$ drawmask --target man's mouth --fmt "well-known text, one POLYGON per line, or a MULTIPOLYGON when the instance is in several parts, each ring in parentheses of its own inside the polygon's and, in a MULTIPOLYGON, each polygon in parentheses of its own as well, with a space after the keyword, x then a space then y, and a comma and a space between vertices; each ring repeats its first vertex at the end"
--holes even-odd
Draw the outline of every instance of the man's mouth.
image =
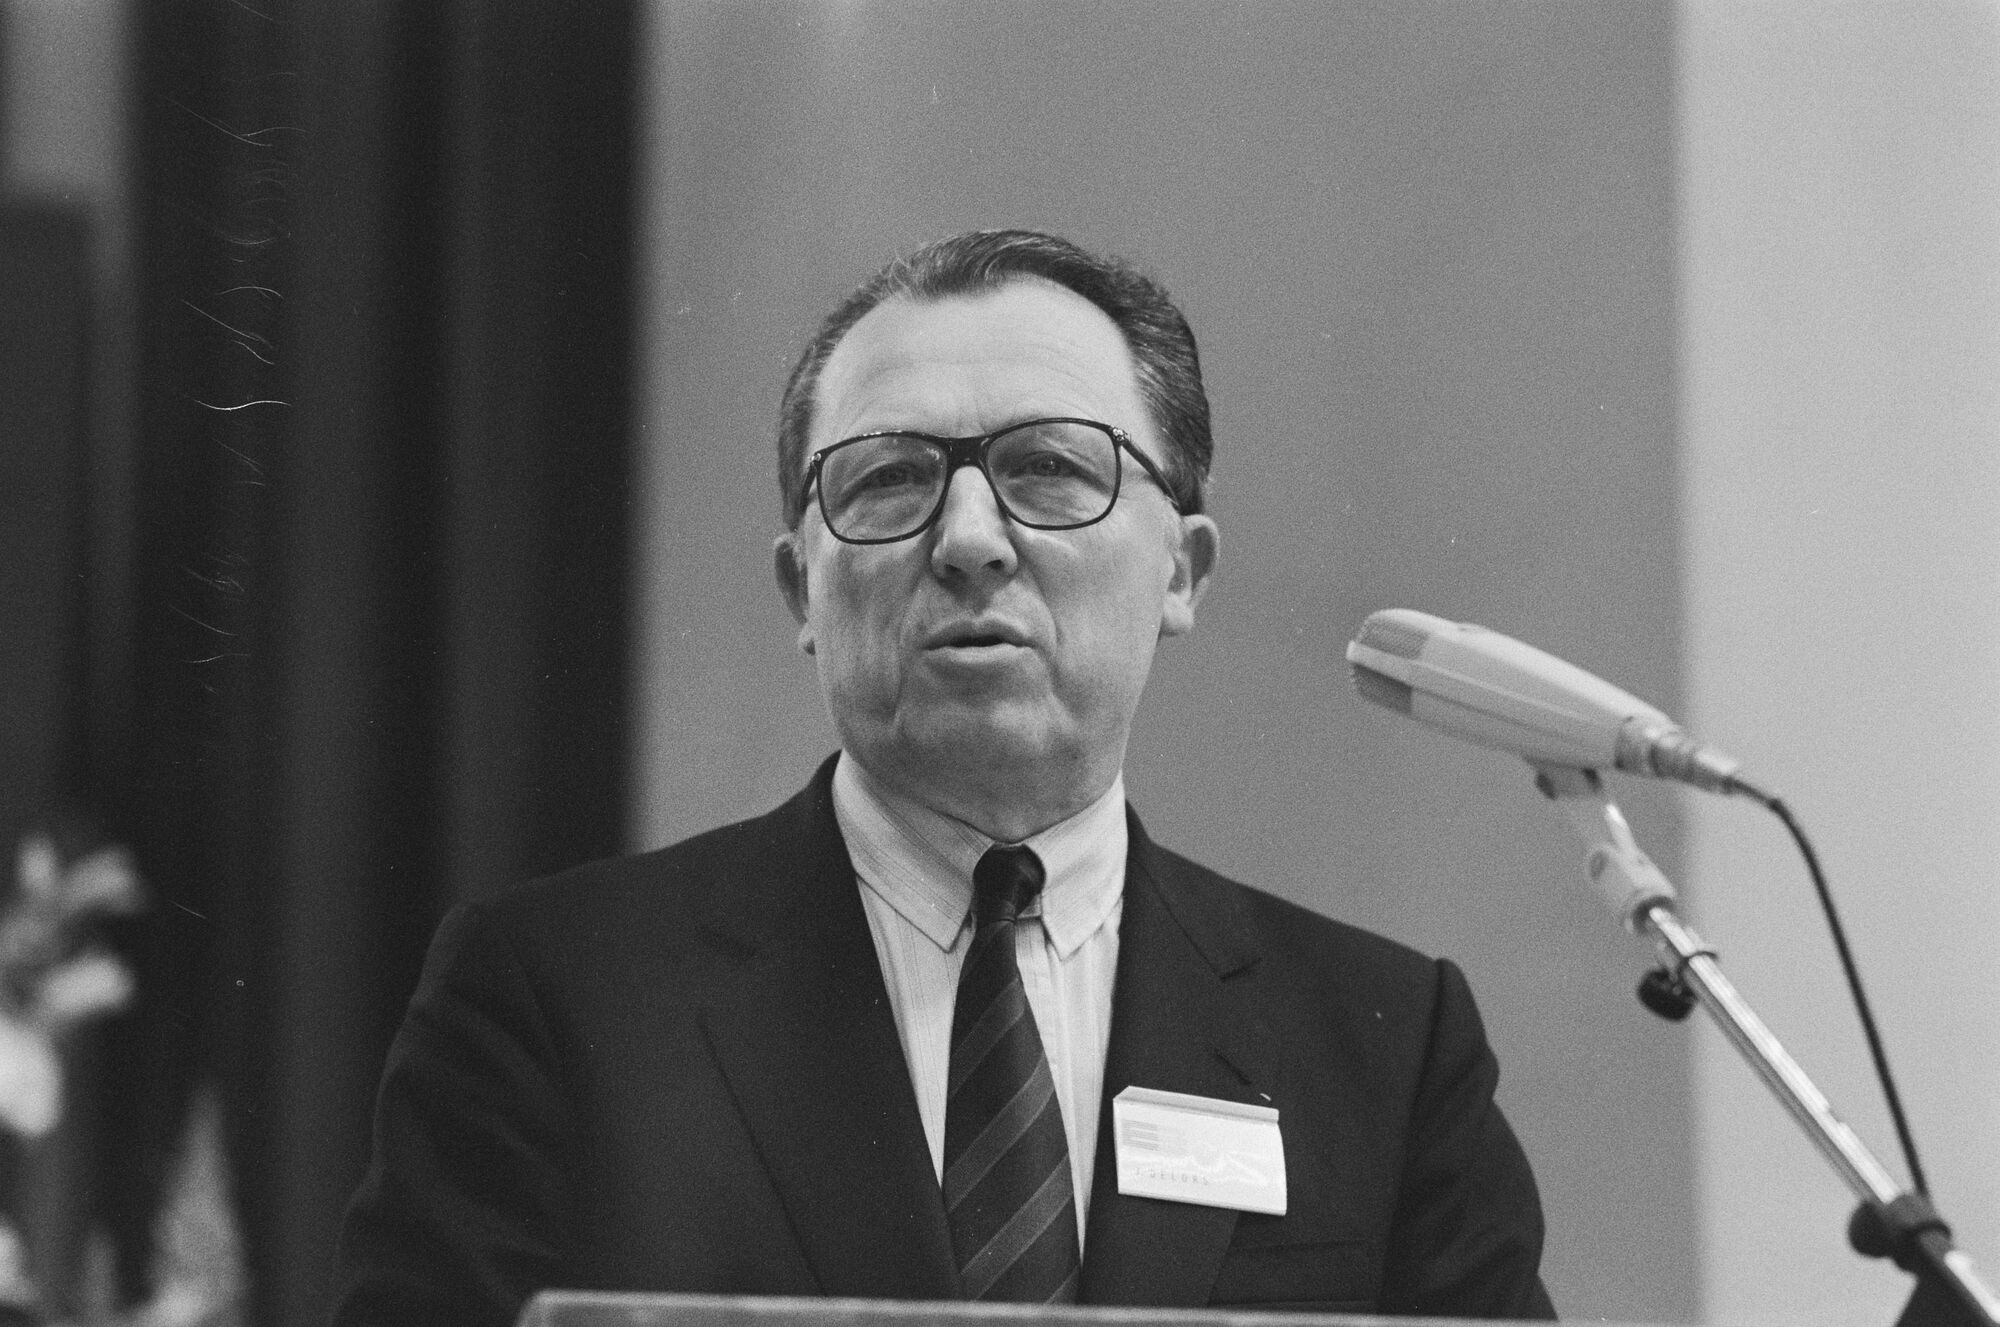
POLYGON ((1008 646, 1022 646, 1027 643, 1019 634, 1001 625, 975 624, 945 629, 933 634, 925 643, 926 650, 974 650, 1008 646))

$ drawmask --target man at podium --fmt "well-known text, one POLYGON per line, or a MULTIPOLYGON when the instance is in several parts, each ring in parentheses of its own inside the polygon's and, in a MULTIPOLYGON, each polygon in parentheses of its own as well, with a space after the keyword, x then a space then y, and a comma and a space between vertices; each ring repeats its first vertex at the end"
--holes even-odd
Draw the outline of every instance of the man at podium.
POLYGON ((831 313, 795 368, 782 403, 779 476, 789 528, 776 539, 776 574, 840 737, 840 751, 783 807, 648 855, 594 864, 455 910, 443 924, 382 1080, 372 1163, 343 1232, 339 1324, 506 1324, 540 1287, 1553 1317, 1537 1272, 1543 1227, 1531 1170, 1492 1098, 1498 1070, 1458 968, 1248 889, 1153 844, 1123 795, 1124 749, 1158 639, 1190 630, 1216 559, 1217 531, 1202 502, 1212 444, 1193 335, 1165 292, 1129 268, 1040 233, 998 230, 951 237, 892 264, 831 313))

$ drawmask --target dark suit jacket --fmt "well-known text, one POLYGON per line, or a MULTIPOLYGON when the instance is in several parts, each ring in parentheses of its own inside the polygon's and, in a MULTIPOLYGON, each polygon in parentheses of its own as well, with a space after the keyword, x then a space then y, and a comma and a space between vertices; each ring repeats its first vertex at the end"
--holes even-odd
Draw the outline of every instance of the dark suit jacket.
MULTIPOLYGON (((850 862, 831 807, 829 760, 806 790, 776 811, 651 854, 588 866, 455 911, 443 923, 382 1081, 373 1160, 342 1235, 339 1324, 505 1324, 541 1286, 945 1300, 958 1293, 943 1204, 850 862)), ((1498 1071, 1458 969, 1238 885, 1151 844, 1134 818, 1082 1291, 1084 1302, 1168 1306, 1225 1305, 1484 1316, 1553 1316, 1537 1273, 1543 1223, 1529 1166, 1491 1097, 1498 1071), (1279 1107, 1291 1209, 1281 1218, 1117 1194, 1109 1100, 1129 1084, 1279 1107)))

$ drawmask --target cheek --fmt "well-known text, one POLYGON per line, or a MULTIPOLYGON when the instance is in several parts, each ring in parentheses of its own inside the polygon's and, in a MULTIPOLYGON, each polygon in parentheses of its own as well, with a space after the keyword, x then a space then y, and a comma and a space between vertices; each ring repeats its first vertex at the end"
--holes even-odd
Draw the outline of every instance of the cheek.
POLYGON ((855 566, 852 559, 834 557, 819 564, 817 590, 809 612, 822 663, 829 675, 848 676, 877 672, 894 664, 902 615, 899 606, 907 601, 907 595, 899 595, 884 569, 855 566))
POLYGON ((1165 574, 1152 559, 1133 557, 1120 564, 1102 567, 1103 575, 1080 587, 1062 617, 1067 620, 1068 660, 1088 675, 1076 681, 1108 691, 1123 690, 1146 675, 1159 634, 1165 574))

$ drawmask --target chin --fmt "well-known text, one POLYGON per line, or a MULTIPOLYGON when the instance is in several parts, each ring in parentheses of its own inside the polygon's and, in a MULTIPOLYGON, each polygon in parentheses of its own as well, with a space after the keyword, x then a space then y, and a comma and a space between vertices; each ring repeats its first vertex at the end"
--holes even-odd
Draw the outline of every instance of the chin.
POLYGON ((931 770, 968 771, 977 779, 979 772, 1026 768, 1054 773, 1075 763, 1079 745, 1067 726, 1055 722, 1044 712, 1014 706, 929 708, 898 723, 894 743, 931 770))

